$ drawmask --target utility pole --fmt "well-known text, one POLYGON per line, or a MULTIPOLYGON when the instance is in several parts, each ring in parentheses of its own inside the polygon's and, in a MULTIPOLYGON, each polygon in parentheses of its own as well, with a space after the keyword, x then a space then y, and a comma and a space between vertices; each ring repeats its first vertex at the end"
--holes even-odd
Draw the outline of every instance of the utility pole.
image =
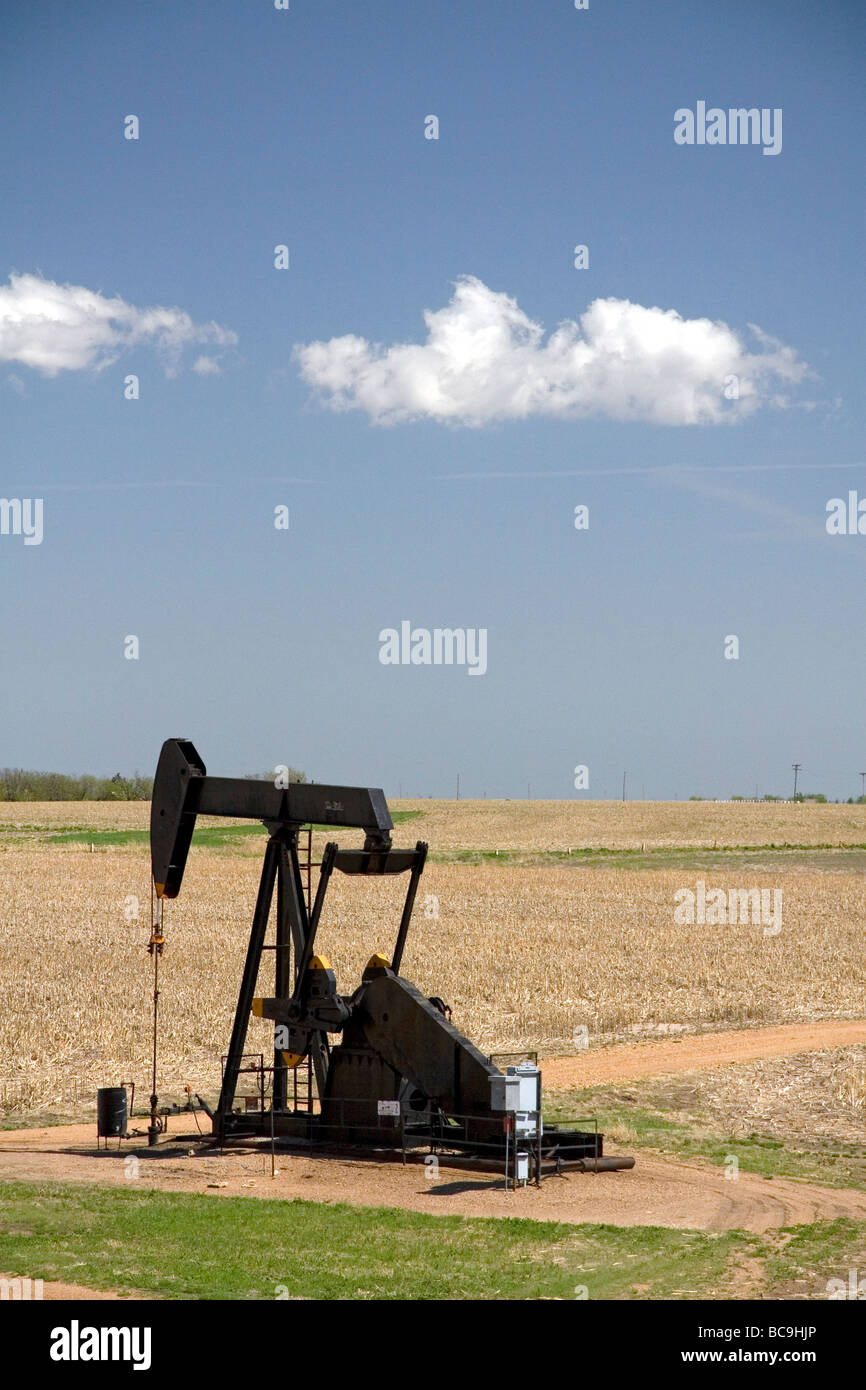
POLYGON ((459 802, 460 796, 460 775, 458 772, 457 776, 456 791, 456 798, 459 802))
POLYGON ((529 781, 527 784, 527 799, 531 799, 531 784, 529 781))
POLYGON ((622 791, 622 801, 625 802, 626 798, 626 773, 625 770, 623 774, 622 791))
POLYGON ((794 785, 793 794, 795 798, 797 794, 797 789, 798 775, 802 768, 802 764, 795 762, 792 766, 794 774, 794 785))
POLYGON ((861 777, 861 796, 866 797, 866 772, 862 772, 859 774, 861 777))

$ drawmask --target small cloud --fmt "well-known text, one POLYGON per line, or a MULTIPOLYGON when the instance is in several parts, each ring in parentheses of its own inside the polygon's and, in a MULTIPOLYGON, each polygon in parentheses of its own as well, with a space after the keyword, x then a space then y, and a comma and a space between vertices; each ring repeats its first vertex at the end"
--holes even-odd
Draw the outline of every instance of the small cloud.
POLYGON ((196 359, 192 365, 192 370, 200 375, 214 375, 221 373, 221 367, 218 361, 212 357, 205 355, 201 355, 196 359))
POLYGON ((793 350, 753 327, 754 351, 725 322, 682 318, 678 312, 611 298, 593 300, 578 322, 565 320, 545 339, 543 326, 527 316, 512 297, 492 290, 474 276, 458 278, 451 302, 439 311, 425 311, 426 342, 383 346, 353 334, 296 346, 293 356, 303 378, 333 410, 362 409, 376 425, 423 419, 475 427, 501 420, 541 417, 576 420, 595 416, 668 425, 711 424, 739 421, 767 403, 788 403, 777 383, 796 384, 811 372, 793 350), (734 378, 737 391, 725 392, 734 378))
POLYGON ((11 373, 5 380, 5 384, 17 394, 23 396, 26 392, 25 381, 15 373, 11 373))
POLYGON ((138 308, 118 297, 110 298, 80 286, 62 285, 37 275, 12 273, 7 286, 0 286, 0 361, 17 362, 51 376, 66 370, 100 370, 116 361, 123 351, 142 344, 153 346, 162 358, 168 375, 177 373, 185 348, 192 345, 210 344, 224 349, 237 343, 237 334, 215 323, 197 324, 183 309, 162 307, 138 308))

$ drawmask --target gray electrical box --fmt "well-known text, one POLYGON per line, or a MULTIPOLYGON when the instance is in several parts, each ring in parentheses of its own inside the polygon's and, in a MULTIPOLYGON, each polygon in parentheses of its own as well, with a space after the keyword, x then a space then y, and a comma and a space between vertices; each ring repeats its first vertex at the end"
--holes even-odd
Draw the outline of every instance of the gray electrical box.
POLYGON ((505 1072, 490 1077, 490 1099, 491 1109, 514 1117, 506 1129, 506 1136, 513 1135, 513 1157, 509 1158, 506 1138, 506 1188, 509 1183, 509 1171, 516 1183, 527 1183, 530 1171, 530 1154, 537 1148, 536 1161, 540 1164, 542 1127, 541 1108, 541 1074, 539 1068, 529 1061, 516 1066, 508 1066, 505 1072))
POLYGON ((491 1108, 496 1111, 507 1112, 514 1112, 519 1108, 520 1088, 519 1078, 506 1074, 490 1076, 491 1102, 491 1108))
POLYGON ((517 1078, 519 1082, 519 1103, 517 1109, 522 1112, 540 1112, 541 1106, 541 1074, 538 1067, 530 1063, 523 1063, 516 1067, 508 1069, 508 1074, 517 1078))
POLYGON ((506 1068, 506 1073, 490 1077, 491 1097, 491 1110, 514 1114, 515 1118, 515 1130, 519 1133, 537 1133, 541 1127, 541 1072, 533 1063, 523 1063, 518 1066, 506 1068))

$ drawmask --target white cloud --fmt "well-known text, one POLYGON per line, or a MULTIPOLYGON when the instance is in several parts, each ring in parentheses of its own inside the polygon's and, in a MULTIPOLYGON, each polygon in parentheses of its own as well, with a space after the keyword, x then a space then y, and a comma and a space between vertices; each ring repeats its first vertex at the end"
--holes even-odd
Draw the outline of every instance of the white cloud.
POLYGON ((123 350, 142 344, 153 345, 163 358, 169 375, 177 370, 184 348, 195 343, 227 347, 237 342, 236 334, 215 323, 196 324, 187 312, 176 308, 157 307, 140 309, 117 297, 109 298, 80 286, 58 284, 37 275, 12 273, 7 286, 0 286, 0 361, 17 362, 52 376, 63 370, 101 369, 115 361, 123 350))
POLYGON ((221 370, 219 362, 211 356, 204 354, 195 359, 192 365, 193 371, 200 375, 210 375, 219 374, 221 370))
POLYGON ((363 409, 378 425, 423 418, 475 427, 492 421, 540 416, 572 420, 596 416, 669 425, 717 423, 742 419, 763 404, 788 404, 777 386, 800 382, 810 371, 794 351, 753 326, 754 351, 727 324, 706 319, 684 319, 676 312, 611 298, 594 300, 577 322, 565 320, 544 340, 544 328, 525 314, 512 297, 492 290, 473 276, 458 279, 450 304, 437 311, 425 311, 426 343, 382 346, 352 334, 296 346, 294 356, 302 376, 334 410, 363 409), (725 386, 732 376, 738 379, 739 399, 726 399, 725 386))

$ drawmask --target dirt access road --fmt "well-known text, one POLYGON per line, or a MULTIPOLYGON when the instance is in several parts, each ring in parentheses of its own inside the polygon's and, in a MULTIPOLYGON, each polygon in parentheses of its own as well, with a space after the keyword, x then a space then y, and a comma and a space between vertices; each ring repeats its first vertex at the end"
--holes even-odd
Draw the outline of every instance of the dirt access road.
POLYGON ((520 1217, 576 1224, 654 1225, 705 1230, 747 1229, 755 1232, 844 1216, 866 1222, 866 1191, 828 1188, 788 1179, 769 1179, 741 1172, 736 1182, 727 1181, 719 1168, 640 1154, 634 1170, 599 1174, 572 1174, 546 1179, 542 1186, 504 1192, 502 1178, 440 1167, 435 1175, 421 1163, 277 1153, 277 1176, 270 1177, 270 1156, 262 1151, 233 1149, 220 1154, 194 1143, 160 1146, 156 1151, 125 1144, 123 1150, 96 1151, 93 1124, 4 1133, 0 1138, 0 1179, 39 1182, 66 1181, 122 1186, 141 1185, 166 1191, 330 1202, 379 1207, 397 1207, 427 1213, 487 1217, 520 1217), (133 1152, 139 1161, 133 1177, 127 1160, 133 1152))
POLYGON ((580 1052, 575 1055, 546 1059, 541 1063, 545 1090, 584 1088, 605 1083, 704 1070, 712 1070, 728 1065, 804 1052, 844 1047, 866 1042, 866 1020, 830 1020, 825 1022, 793 1024, 661 1039, 580 1052))
MULTIPOLYGON (((723 1230, 733 1228, 759 1231, 845 1216, 866 1222, 866 1192, 741 1172, 736 1182, 726 1180, 719 1167, 639 1155, 635 1170, 600 1174, 571 1174, 545 1181, 542 1187, 505 1193, 501 1178, 449 1170, 442 1162, 437 1173, 420 1164, 278 1153, 276 1177, 270 1177, 270 1156, 252 1148, 215 1153, 194 1134, 169 1133, 169 1143, 149 1151, 141 1139, 118 1150, 96 1151, 94 1125, 90 1124, 0 1132, 0 1178, 39 1181, 70 1180, 104 1185, 138 1183, 164 1190, 334 1202, 471 1216, 516 1216, 569 1223, 601 1223, 723 1230), (126 1161, 135 1152, 138 1167, 126 1161)), ((544 1077, 550 1089, 682 1072, 866 1041, 866 1019, 738 1031, 626 1046, 544 1062, 544 1077)))

